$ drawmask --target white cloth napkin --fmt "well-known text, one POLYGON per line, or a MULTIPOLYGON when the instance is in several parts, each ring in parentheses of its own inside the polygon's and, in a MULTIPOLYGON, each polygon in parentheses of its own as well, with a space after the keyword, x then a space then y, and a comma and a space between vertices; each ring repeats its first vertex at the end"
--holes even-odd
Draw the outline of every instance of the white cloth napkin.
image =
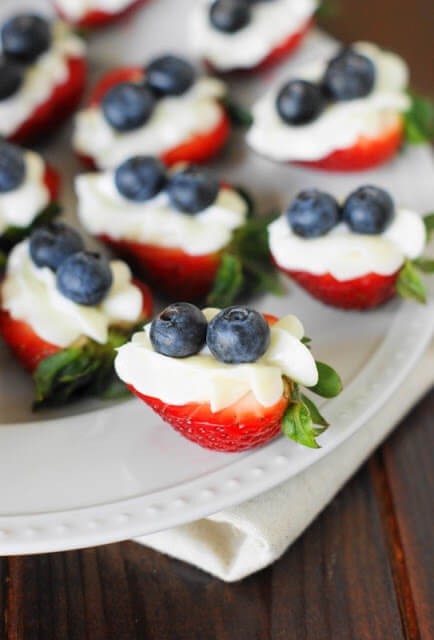
POLYGON ((331 500, 349 478, 434 383, 434 342, 402 385, 377 414, 362 427, 346 442, 296 477, 265 493, 240 505, 186 525, 136 539, 139 543, 192 564, 228 582, 237 581, 269 565, 282 555, 285 551, 331 500), (403 395, 402 387, 407 391, 403 395))

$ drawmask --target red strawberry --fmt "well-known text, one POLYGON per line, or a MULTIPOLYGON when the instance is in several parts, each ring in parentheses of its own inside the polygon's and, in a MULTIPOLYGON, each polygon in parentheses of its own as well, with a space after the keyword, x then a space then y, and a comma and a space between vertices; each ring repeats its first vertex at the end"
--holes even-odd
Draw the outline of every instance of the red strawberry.
MULTIPOLYGON (((8 311, 0 309, 0 333, 8 346, 24 367, 32 373, 41 361, 57 352, 61 351, 61 347, 47 342, 38 336, 29 324, 24 321, 12 318, 8 311)), ((143 297, 143 303, 142 310, 143 318, 146 319, 152 316, 153 306, 152 297, 149 288, 142 282, 134 280, 134 284, 141 289, 143 297)))
MULTIPOLYGON (((291 393, 290 383, 285 381, 283 394, 276 404, 270 407, 265 407, 259 403, 251 391, 235 403, 217 412, 212 412, 209 403, 190 403, 181 406, 169 405, 156 398, 144 395, 137 391, 132 385, 128 385, 131 391, 152 408, 164 421, 168 423, 183 436, 205 448, 225 452, 239 452, 261 446, 275 437, 280 433, 282 418, 287 408, 291 393)), ((270 326, 276 322, 277 318, 271 315, 263 314, 270 326)))
MULTIPOLYGON (((131 14, 144 4, 148 0, 135 0, 121 11, 116 13, 108 13, 101 10, 95 10, 89 11, 78 21, 73 25, 80 28, 97 28, 110 25, 131 14)), ((55 3, 57 12, 61 18, 68 22, 68 19, 63 13, 59 6, 55 3)))
MULTIPOLYGON (((206 133, 196 134, 179 145, 162 153, 160 157, 167 166, 171 166, 179 162, 196 163, 202 163, 207 161, 217 153, 227 140, 230 132, 230 120, 225 110, 221 106, 221 118, 215 127, 206 133)), ((141 81, 144 77, 144 69, 140 67, 126 67, 113 70, 104 75, 97 84, 91 94, 89 101, 89 106, 96 106, 100 104, 104 96, 111 87, 121 82, 130 81, 141 81)), ((79 154, 79 158, 88 168, 96 169, 96 164, 92 156, 88 156, 84 154, 79 154)))
POLYGON ((54 202, 58 200, 61 184, 60 175, 53 168, 46 164, 43 179, 45 185, 48 190, 51 202, 54 202))
POLYGON ((72 57, 68 59, 68 74, 66 80, 54 88, 50 97, 36 109, 33 113, 8 139, 19 144, 27 144, 39 139, 43 136, 55 129, 75 111, 78 106, 83 94, 85 86, 87 68, 86 61, 80 57, 72 57))
POLYGON ((119 255, 134 266, 139 274, 143 272, 145 278, 169 297, 185 300, 195 300, 204 296, 210 290, 215 278, 220 261, 220 256, 219 252, 206 255, 190 255, 179 249, 162 247, 125 240, 115 240, 106 235, 102 235, 98 238, 112 248, 119 255))
POLYGON ((278 265, 279 269, 287 274, 314 297, 329 305, 339 308, 350 310, 365 310, 379 305, 387 301, 395 295, 395 285, 400 270, 388 276, 372 273, 347 281, 338 281, 329 273, 322 275, 316 275, 306 272, 300 271, 286 270, 278 265))
POLYGON ((398 118, 395 124, 377 138, 360 138, 355 145, 346 149, 340 149, 321 159, 316 161, 305 161, 292 163, 302 166, 330 171, 357 171, 371 168, 386 162, 396 154, 403 142, 404 136, 404 128, 402 118, 398 118))

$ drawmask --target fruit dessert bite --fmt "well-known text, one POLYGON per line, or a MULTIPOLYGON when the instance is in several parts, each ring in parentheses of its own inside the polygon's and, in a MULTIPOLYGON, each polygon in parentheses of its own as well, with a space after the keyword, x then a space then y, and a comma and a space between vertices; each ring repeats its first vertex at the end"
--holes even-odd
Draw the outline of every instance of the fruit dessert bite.
POLYGON ((406 91, 408 83, 408 71, 403 59, 370 43, 358 43, 343 49, 329 61, 320 61, 300 70, 299 76, 270 91, 253 107, 253 124, 247 135, 248 144, 257 152, 275 161, 296 163, 315 168, 334 171, 350 171, 367 169, 387 161, 396 153, 404 139, 404 114, 411 108, 411 100, 406 91))
MULTIPOLYGON (((215 286, 224 290, 226 279, 234 297, 238 292, 237 283, 244 265, 246 253, 237 242, 240 236, 245 237, 262 229, 266 240, 266 222, 248 221, 250 203, 240 191, 226 183, 220 183, 204 171, 192 166, 168 172, 160 160, 149 156, 134 156, 121 164, 113 171, 81 175, 76 180, 79 219, 86 230, 99 238, 130 263, 137 272, 141 273, 161 291, 171 297, 193 300, 203 297, 215 286)), ((251 261, 259 272, 271 262, 267 256, 261 257, 259 248, 253 237, 251 261)))
POLYGON ((190 40, 194 52, 214 69, 223 72, 237 70, 259 70, 289 55, 300 43, 312 24, 314 13, 317 7, 317 0, 199 0, 192 11, 190 22, 190 40))
POLYGON ((182 302, 171 304, 129 342, 118 350, 115 363, 117 373, 130 389, 182 435, 204 447, 218 451, 237 452, 261 446, 283 431, 290 438, 309 447, 318 448, 316 438, 327 425, 314 403, 301 392, 300 384, 325 397, 332 397, 341 391, 340 377, 328 366, 315 361, 306 343, 303 326, 295 316, 288 315, 279 320, 243 306, 232 306, 225 309, 206 308, 202 311, 191 304, 182 302))
POLYGON ((51 22, 44 16, 22 13, 9 18, 0 28, 0 136, 21 144, 26 144, 42 137, 53 130, 71 114, 77 107, 84 91, 86 75, 85 49, 83 41, 69 29, 65 23, 59 21, 51 22))
POLYGON ((54 5, 61 18, 78 28, 99 28, 113 23, 132 13, 148 0, 53 0, 54 5))
POLYGON ((396 208, 388 192, 375 186, 367 185, 357 189, 347 197, 342 206, 330 194, 314 190, 303 190, 290 204, 286 212, 269 226, 269 241, 271 253, 277 267, 289 276, 316 298, 327 304, 344 309, 364 310, 381 304, 397 294, 425 301, 424 286, 415 269, 424 266, 424 261, 419 258, 424 249, 427 236, 423 218, 413 211, 403 208, 396 208))
POLYGON ((10 143, 0 140, 0 254, 7 254, 13 246, 29 235, 34 228, 51 220, 60 212, 60 208, 56 203, 59 194, 60 184, 60 179, 57 173, 45 163, 41 156, 34 152, 22 149, 10 143))
POLYGON ((109 261, 98 253, 85 250, 83 240, 76 230, 60 222, 53 222, 34 231, 28 239, 15 246, 9 257, 5 276, 0 287, 0 331, 6 343, 24 367, 32 373, 35 385, 35 407, 52 404, 61 404, 79 393, 98 394, 113 397, 124 388, 114 374, 113 363, 116 348, 127 341, 135 330, 152 314, 152 300, 148 288, 143 284, 133 280, 126 264, 120 261, 109 261))
POLYGON ((101 168, 112 168, 135 154, 147 154, 159 156, 167 166, 180 162, 204 162, 216 154, 228 138, 230 126, 228 117, 222 102, 226 92, 225 85, 218 79, 208 76, 200 76, 188 61, 171 55, 164 55, 151 61, 146 68, 138 67, 128 67, 109 72, 100 81, 92 93, 88 107, 78 113, 74 137, 74 146, 81 159, 89 166, 101 168))

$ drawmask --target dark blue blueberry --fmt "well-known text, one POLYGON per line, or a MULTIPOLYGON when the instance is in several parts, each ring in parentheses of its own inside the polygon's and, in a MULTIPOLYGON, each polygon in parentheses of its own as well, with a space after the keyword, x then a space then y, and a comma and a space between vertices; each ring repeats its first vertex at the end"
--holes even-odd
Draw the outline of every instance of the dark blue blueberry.
POLYGON ((171 55, 164 55, 153 60, 148 66, 146 70, 146 81, 148 86, 159 96, 178 96, 183 94, 193 85, 195 78, 195 71, 192 65, 187 61, 181 58, 171 55))
POLYGON ((348 196, 343 206, 343 219, 354 232, 362 234, 379 234, 383 232, 393 219, 395 207, 392 199, 388 192, 380 188, 370 185, 366 185, 358 188, 348 196))
POLYGON ((204 172, 194 167, 189 167, 186 169, 173 175, 169 180, 167 188, 168 194, 172 204, 176 209, 188 214, 194 214, 204 210, 213 204, 217 197, 219 190, 219 182, 204 172))
POLYGON ((55 221, 34 230, 30 236, 29 247, 31 257, 34 263, 39 267, 48 267, 54 271, 56 271, 62 262, 68 257, 84 248, 84 243, 80 234, 73 228, 63 223, 55 221))
POLYGON ((257 361, 267 351, 270 341, 270 329, 264 317, 256 311, 244 306, 231 306, 219 312, 209 323, 207 334, 207 345, 214 357, 219 361, 230 364, 237 364, 257 361))
POLYGON ((337 225, 340 219, 340 211, 338 203, 332 196, 327 193, 312 189, 301 191, 289 206, 286 213, 289 225, 296 235, 306 238, 312 238, 324 235, 337 225))
POLYGON ((0 58, 0 101, 4 100, 15 94, 22 84, 23 78, 23 72, 20 66, 11 61, 9 61, 3 58, 0 58))
POLYGON ((5 193, 17 189, 24 181, 26 172, 25 161, 23 151, 18 147, 10 143, 4 141, 0 141, 0 193, 5 193))
POLYGON ((163 310, 152 322, 150 330, 150 339, 155 351, 164 355, 171 357, 182 358, 197 354, 205 344, 207 325, 207 321, 204 315, 197 307, 192 304, 184 302, 178 302, 170 305, 163 310))
POLYGON ((112 87, 105 95, 102 101, 102 111, 107 122, 115 129, 122 132, 136 129, 145 124, 152 114, 155 103, 155 98, 151 90, 144 86, 129 82, 122 82, 112 87))
POLYGON ((213 27, 220 31, 227 33, 234 33, 240 30, 250 22, 251 18, 251 10, 248 0, 215 0, 210 7, 209 18, 213 27))
POLYGON ((373 62, 367 57, 358 53, 350 48, 342 50, 342 51, 328 63, 322 82, 323 89, 326 95, 331 99, 337 101, 342 101, 351 100, 364 97, 372 91, 375 82, 376 72, 373 62))
POLYGON ((2 49, 5 57, 24 63, 31 63, 39 56, 50 48, 51 42, 51 30, 50 23, 44 18, 38 15, 30 14, 20 14, 13 17, 4 23, 1 32, 2 49))
POLYGON ((166 175, 165 168, 162 162, 156 158, 151 156, 135 156, 125 161, 116 169, 114 178, 117 189, 127 199, 137 202, 142 202, 152 198, 164 187, 166 180, 166 175))
POLYGON ((56 284, 59 291, 67 298, 78 304, 89 306, 97 305, 104 299, 111 287, 113 279, 111 268, 108 260, 99 253, 88 251, 79 251, 66 258, 60 265, 57 271, 56 278, 56 284))
POLYGON ((281 118, 287 123, 291 125, 304 125, 316 119, 324 109, 326 105, 326 101, 319 86, 303 80, 296 79, 290 81, 281 88, 276 100, 276 108, 281 118))

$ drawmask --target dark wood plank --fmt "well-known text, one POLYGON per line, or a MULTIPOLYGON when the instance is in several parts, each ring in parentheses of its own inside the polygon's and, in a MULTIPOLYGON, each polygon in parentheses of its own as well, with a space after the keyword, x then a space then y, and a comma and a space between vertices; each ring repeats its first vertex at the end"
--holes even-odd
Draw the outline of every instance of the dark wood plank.
POLYGON ((407 636, 413 640, 431 640, 434 636, 434 452, 434 391, 430 392, 407 418, 402 426, 370 463, 387 535, 389 552, 402 613, 407 630, 407 636))
POLYGON ((272 610, 273 640, 325 640, 337 638, 354 638, 366 640, 398 640, 404 637, 382 530, 382 526, 374 494, 369 482, 368 470, 364 468, 334 500, 326 510, 275 566, 273 571, 272 610))

